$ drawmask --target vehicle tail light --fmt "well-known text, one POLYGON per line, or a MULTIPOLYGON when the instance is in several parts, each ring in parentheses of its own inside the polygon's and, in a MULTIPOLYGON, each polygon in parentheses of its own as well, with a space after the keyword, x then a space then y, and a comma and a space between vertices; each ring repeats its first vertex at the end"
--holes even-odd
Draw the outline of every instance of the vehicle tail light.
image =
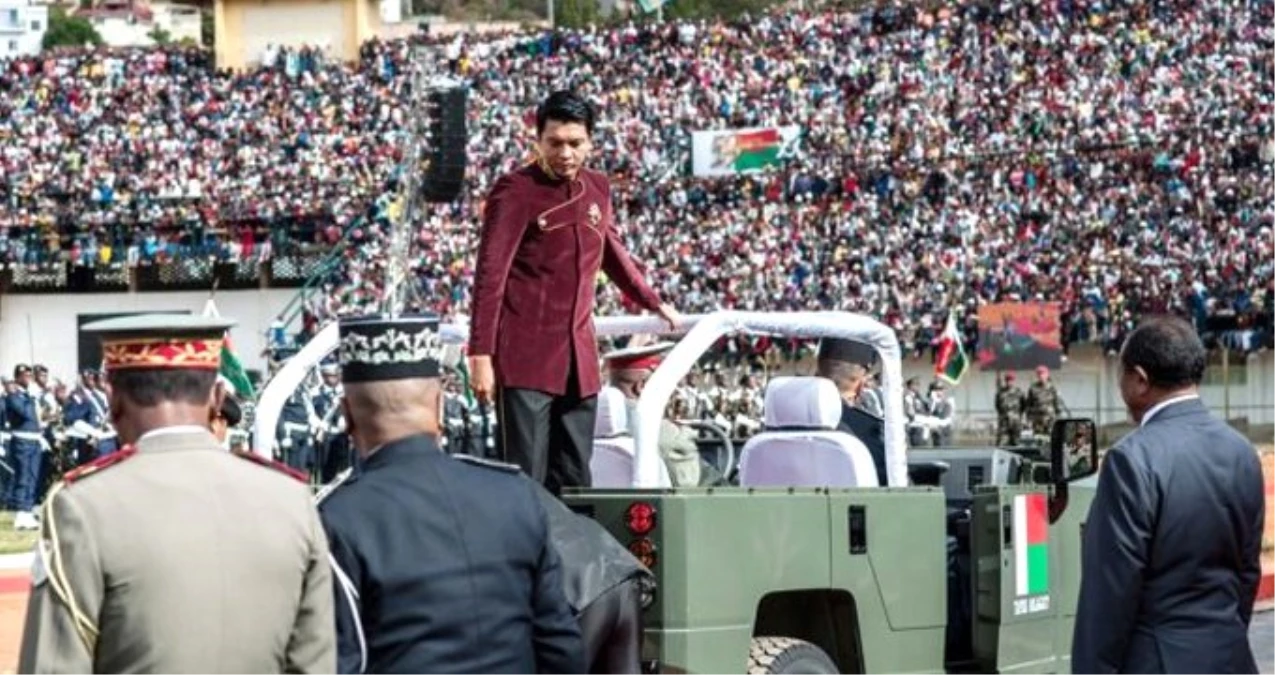
POLYGON ((635 502, 627 508, 625 521, 627 527, 632 534, 639 536, 645 536, 656 528, 656 510, 653 505, 645 502, 635 502))
POLYGON ((650 539, 642 538, 630 542, 628 549, 646 568, 651 569, 657 564, 656 546, 650 539))

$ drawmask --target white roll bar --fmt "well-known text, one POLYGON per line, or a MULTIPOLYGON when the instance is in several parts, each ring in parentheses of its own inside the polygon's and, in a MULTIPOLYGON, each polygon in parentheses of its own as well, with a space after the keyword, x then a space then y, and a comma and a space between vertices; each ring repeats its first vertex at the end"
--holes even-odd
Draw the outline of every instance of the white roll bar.
MULTIPOLYGON (((337 321, 330 321, 301 350, 284 364, 267 383, 259 395, 255 410, 251 441, 253 451, 267 458, 271 458, 275 432, 281 410, 287 399, 304 380, 308 372, 336 350, 339 343, 339 330, 337 321)), ((595 334, 602 337, 641 334, 668 334, 668 328, 662 319, 652 315, 638 316, 600 317, 595 320, 595 334)), ((459 317, 456 323, 443 324, 440 329, 441 339, 445 344, 463 344, 469 339, 468 317, 459 317)), ((699 316, 684 317, 683 329, 688 329, 699 320, 699 316)))
MULTIPOLYGON (((659 487, 658 429, 665 409, 678 383, 720 337, 737 333, 806 338, 834 337, 852 339, 871 344, 881 357, 886 425, 884 430, 888 486, 907 486, 908 478, 902 395, 901 353, 894 331, 868 316, 844 312, 806 312, 784 313, 723 311, 711 314, 685 316, 682 328, 690 331, 678 342, 646 384, 637 407, 633 487, 648 488, 659 487)), ((253 451, 267 457, 271 455, 277 421, 284 403, 310 370, 338 347, 339 335, 337 321, 326 324, 306 345, 279 370, 262 391, 256 408, 252 438, 253 451)), ((641 334, 669 334, 668 328, 658 316, 648 316, 597 317, 594 328, 599 337, 641 334)), ((442 342, 454 344, 468 340, 468 326, 463 317, 459 322, 441 326, 442 342)))
POLYGON ((738 333, 804 338, 834 337, 852 339, 871 344, 882 358, 882 382, 885 392, 885 423, 884 433, 888 486, 904 486, 908 484, 907 457, 902 405, 902 375, 900 350, 895 332, 871 317, 845 312, 807 312, 779 313, 723 311, 701 317, 687 335, 679 341, 645 385, 636 410, 638 421, 635 432, 634 488, 658 488, 658 464, 661 460, 657 450, 659 424, 668 401, 678 384, 704 353, 722 336, 738 333))

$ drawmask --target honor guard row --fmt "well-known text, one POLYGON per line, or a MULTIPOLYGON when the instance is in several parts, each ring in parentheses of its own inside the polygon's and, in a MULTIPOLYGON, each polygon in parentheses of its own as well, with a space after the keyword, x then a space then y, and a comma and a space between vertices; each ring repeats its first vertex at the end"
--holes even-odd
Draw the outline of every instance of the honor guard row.
POLYGON ((70 469, 115 450, 116 435, 106 415, 106 396, 95 371, 85 371, 76 389, 70 390, 61 383, 50 383, 47 369, 38 364, 32 367, 19 363, 0 398, 0 495, 5 509, 15 511, 14 529, 19 530, 35 530, 39 527, 33 506, 41 501, 53 478, 70 469))
POLYGON ((339 408, 343 395, 339 367, 334 363, 325 363, 320 368, 320 383, 311 389, 301 387, 287 398, 281 410, 276 433, 278 459, 294 469, 313 477, 318 483, 328 484, 345 469, 353 465, 344 412, 339 408))

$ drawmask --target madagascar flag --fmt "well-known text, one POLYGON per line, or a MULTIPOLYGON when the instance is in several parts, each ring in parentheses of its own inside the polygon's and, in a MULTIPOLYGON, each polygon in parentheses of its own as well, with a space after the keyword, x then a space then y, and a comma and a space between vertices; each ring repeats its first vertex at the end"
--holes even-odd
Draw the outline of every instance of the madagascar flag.
POLYGON ((736 134, 736 145, 737 155, 734 162, 734 169, 739 172, 761 169, 776 163, 782 146, 782 140, 779 129, 772 128, 736 134))
POLYGON ((1014 496, 1013 506, 1013 532, 1016 561, 1015 595, 1020 597, 1048 593, 1049 583, 1048 512, 1046 496, 1041 493, 1014 496))
POLYGON ((949 312, 945 328, 938 341, 938 347, 935 365, 935 376, 953 385, 958 384, 968 369, 969 363, 964 350, 962 337, 957 327, 955 319, 955 312, 949 312))

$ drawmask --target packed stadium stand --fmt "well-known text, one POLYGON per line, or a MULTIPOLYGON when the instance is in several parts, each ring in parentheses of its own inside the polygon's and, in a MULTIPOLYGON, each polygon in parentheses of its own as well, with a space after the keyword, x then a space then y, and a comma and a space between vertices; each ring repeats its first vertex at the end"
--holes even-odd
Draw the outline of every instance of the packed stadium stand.
MULTIPOLYGON (((972 342, 978 304, 1003 300, 1055 300, 1062 303, 1064 341, 1116 344, 1141 313, 1178 311, 1235 349, 1270 347, 1273 297, 1272 107, 1275 4, 1268 0, 1114 1, 1052 0, 1025 3, 943 2, 934 11, 899 5, 860 13, 784 13, 734 22, 672 22, 601 29, 367 42, 357 64, 327 63, 316 51, 280 51, 250 73, 218 72, 208 52, 175 47, 48 54, 0 63, 0 258, 10 269, 60 265, 106 269, 192 259, 253 262, 297 250, 336 251, 338 264, 322 267, 303 303, 306 326, 376 299, 385 264, 385 237, 412 99, 408 78, 414 45, 471 87, 468 195, 456 203, 430 207, 416 232, 414 270, 439 312, 466 313, 482 198, 498 174, 527 159, 533 106, 550 88, 575 87, 601 104, 604 119, 594 163, 613 175, 618 221, 634 253, 680 310, 833 308, 873 313, 897 329, 908 350, 927 350, 951 309, 960 307, 972 342), (802 127, 801 152, 778 171, 709 179, 690 176, 689 133, 703 129, 782 125, 802 127)), ((622 311, 620 297, 606 284, 599 311, 622 311)))

